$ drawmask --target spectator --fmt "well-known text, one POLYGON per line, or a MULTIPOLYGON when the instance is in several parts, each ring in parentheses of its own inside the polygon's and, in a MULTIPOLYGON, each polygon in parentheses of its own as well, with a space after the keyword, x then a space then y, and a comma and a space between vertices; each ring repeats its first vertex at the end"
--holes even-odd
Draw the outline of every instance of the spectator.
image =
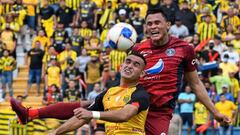
POLYGON ((56 103, 62 101, 62 96, 59 88, 54 84, 53 84, 44 91, 44 94, 42 103, 45 105, 55 104, 56 103))
POLYGON ((229 44, 228 46, 228 50, 222 53, 222 62, 223 60, 225 55, 227 54, 229 57, 228 62, 234 64, 236 64, 240 59, 239 60, 239 55, 237 51, 234 50, 233 45, 234 44, 229 44))
POLYGON ((87 99, 89 101, 95 101, 95 98, 102 92, 101 89, 99 82, 98 84, 97 82, 94 86, 93 91, 90 92, 87 99))
POLYGON ((78 57, 81 53, 82 48, 83 50, 84 45, 84 41, 83 37, 79 35, 79 31, 78 27, 74 27, 73 29, 73 33, 71 37, 69 38, 72 45, 72 50, 76 52, 77 54, 78 57))
POLYGON ((227 11, 227 15, 223 17, 222 22, 221 20, 221 25, 222 31, 226 31, 227 27, 229 24, 233 25, 233 29, 236 29, 239 24, 240 26, 240 20, 238 16, 234 14, 234 10, 233 8, 229 8, 227 11))
POLYGON ((9 24, 6 24, 6 25, 5 29, 1 32, 1 36, 0 38, 3 44, 4 43, 6 45, 6 49, 9 50, 11 56, 12 55, 15 59, 16 57, 16 38, 14 33, 9 24))
POLYGON ((188 124, 188 135, 192 134, 191 133, 191 131, 193 124, 193 112, 194 104, 196 97, 192 92, 191 94, 191 89, 188 85, 187 87, 186 85, 185 92, 181 93, 180 94, 178 98, 178 101, 180 105, 180 113, 183 123, 183 125, 188 124))
POLYGON ((212 100, 214 102, 216 94, 216 91, 214 89, 214 85, 209 82, 210 81, 206 81, 204 82, 203 82, 206 89, 208 93, 208 95, 212 100))
POLYGON ((234 63, 230 63, 229 60, 229 56, 230 55, 226 54, 223 56, 223 60, 221 61, 224 61, 219 64, 219 68, 221 68, 223 72, 223 75, 228 77, 230 72, 237 72, 238 68, 234 63))
POLYGON ((111 50, 110 46, 105 46, 100 55, 100 62, 101 62, 103 66, 102 79, 101 84, 103 89, 106 85, 107 81, 109 78, 109 73, 110 75, 109 71, 110 67, 109 66, 109 55, 111 51, 111 50))
POLYGON ((90 29, 88 24, 86 20, 82 20, 81 23, 81 27, 79 32, 80 36, 82 36, 84 38, 84 42, 85 44, 84 45, 88 43, 90 38, 92 35, 92 30, 90 29))
MULTIPOLYGON (((208 123, 210 115, 209 117, 209 113, 207 109, 201 102, 197 101, 194 105, 195 110, 194 111, 194 124, 196 125, 195 130, 196 135, 201 135, 199 134, 201 133, 197 132, 197 128, 202 126, 203 125, 208 123)), ((207 131, 206 129, 203 133, 203 135, 207 135, 207 131)))
POLYGON ((84 0, 80 2, 80 4, 77 14, 76 23, 78 26, 78 21, 82 22, 83 20, 87 20, 86 21, 89 26, 93 26, 93 28, 96 28, 97 24, 97 13, 96 15, 97 9, 97 5, 95 4, 96 3, 90 0, 84 0))
POLYGON ((178 10, 179 10, 178 6, 173 3, 173 0, 163 0, 163 3, 162 8, 164 12, 167 16, 167 17, 171 23, 172 24, 174 24, 175 20, 175 15, 178 10))
POLYGON ((27 6, 27 24, 30 29, 30 30, 32 34, 34 29, 35 31, 36 25, 35 21, 36 17, 36 10, 37 0, 23 0, 23 4, 27 6))
MULTIPOLYGON (((203 51, 201 51, 200 56, 200 63, 204 64, 203 65, 203 66, 207 64, 209 65, 211 63, 215 62, 219 63, 220 61, 220 55, 217 51, 213 50, 214 46, 214 40, 210 40, 207 45, 203 51)), ((218 66, 216 66, 218 65, 214 66, 209 69, 202 71, 204 76, 209 77, 216 75, 218 70, 218 66)))
POLYGON ((235 39, 233 25, 232 24, 228 24, 225 32, 223 32, 221 36, 222 36, 222 40, 224 41, 226 45, 230 44, 231 41, 235 39))
POLYGON ((53 58, 50 59, 51 64, 50 64, 49 68, 48 66, 46 70, 45 81, 45 89, 48 89, 48 87, 54 84, 58 87, 60 88, 61 86, 61 82, 62 78, 61 74, 62 72, 60 67, 58 66, 57 65, 57 59, 53 57, 53 58))
POLYGON ((42 30, 39 30, 37 36, 33 39, 32 44, 32 48, 36 48, 35 47, 36 42, 40 42, 40 46, 41 44, 40 48, 44 51, 47 52, 48 51, 48 47, 51 45, 50 40, 50 38, 46 37, 44 30, 40 29, 42 30))
POLYGON ((128 3, 127 5, 127 0, 120 0, 120 2, 117 6, 115 10, 116 18, 115 19, 120 17, 121 16, 120 12, 121 13, 120 11, 124 11, 126 16, 126 18, 130 18, 132 15, 132 10, 129 5, 128 3))
POLYGON ((130 23, 130 21, 128 17, 127 16, 127 11, 124 9, 120 9, 118 13, 118 19, 117 17, 115 21, 117 22, 115 23, 121 23, 119 22, 126 23, 130 23))
MULTIPOLYGON (((58 23, 64 24, 64 30, 67 31, 69 37, 73 36, 72 35, 72 28, 70 27, 74 26, 74 22, 75 22, 74 18, 75 18, 73 9, 66 6, 66 1, 64 0, 60 0, 59 2, 60 6, 56 12, 56 20, 54 21, 58 20, 58 23)), ((55 24, 57 23, 56 21, 55 24)))
POLYGON ((145 24, 144 17, 143 19, 140 15, 140 8, 135 8, 134 11, 134 16, 130 19, 130 23, 135 29, 138 35, 137 42, 138 43, 142 41, 144 37, 144 30, 143 32, 144 28, 144 22, 145 24))
POLYGON ((187 27, 184 25, 182 23, 181 19, 178 17, 176 17, 175 20, 175 24, 170 27, 169 32, 172 36, 174 36, 178 38, 182 38, 182 39, 188 36, 189 34, 187 27))
POLYGON ((37 86, 37 96, 40 96, 40 90, 41 76, 42 64, 42 60, 44 55, 44 51, 39 47, 41 47, 41 43, 40 42, 36 42, 35 45, 35 47, 30 50, 27 55, 26 60, 26 64, 29 65, 29 77, 27 89, 26 89, 24 97, 27 97, 28 95, 29 90, 31 89, 32 83, 36 82, 37 86))
POLYGON ((69 37, 66 31, 64 31, 64 24, 62 24, 58 23, 57 26, 57 28, 54 32, 52 38, 54 40, 54 44, 53 45, 55 49, 58 53, 60 53, 65 49, 65 45, 64 43, 68 41, 68 37, 69 37))
POLYGON ((121 83, 120 82, 119 78, 116 77, 116 72, 114 71, 110 71, 109 76, 109 78, 106 83, 105 89, 107 90, 112 87, 117 86, 121 83))
POLYGON ((228 100, 232 102, 234 102, 234 97, 233 96, 229 91, 229 85, 225 84, 222 86, 222 93, 217 95, 216 98, 216 102, 219 102, 222 94, 224 94, 224 95, 227 101, 228 100))
POLYGON ((75 81, 76 90, 77 88, 79 91, 79 80, 81 76, 80 72, 79 72, 78 68, 75 67, 74 62, 71 58, 67 60, 67 67, 64 71, 64 79, 62 87, 63 91, 66 89, 70 81, 75 81))
MULTIPOLYGON (((108 24, 109 24, 113 21, 115 23, 113 20, 114 20, 114 9, 112 5, 112 1, 110 0, 109 0, 106 2, 106 6, 104 7, 103 14, 100 19, 99 23, 101 27, 104 31, 105 28, 106 30, 108 26, 109 28, 108 24)), ((103 39, 105 38, 100 38, 103 39)))
POLYGON ((122 64, 126 57, 127 56, 126 52, 121 51, 117 50, 112 50, 109 55, 109 60, 110 70, 112 70, 118 72, 121 64, 122 64))
POLYGON ((86 66, 86 77, 87 75, 86 79, 87 77, 86 83, 87 81, 87 92, 88 94, 93 90, 94 84, 99 83, 101 81, 101 77, 102 69, 103 68, 99 61, 98 56, 97 54, 92 54, 91 57, 91 61, 88 62, 86 66))
POLYGON ((213 50, 217 51, 220 55, 221 54, 228 49, 226 45, 224 43, 223 44, 221 40, 222 40, 221 36, 219 35, 215 35, 214 38, 214 46, 213 50))
POLYGON ((13 71, 15 70, 16 66, 16 61, 11 55, 10 57, 10 52, 8 50, 4 50, 3 52, 3 56, 0 60, 0 62, 2 66, 2 87, 3 91, 2 94, 2 98, 5 99, 6 95, 6 91, 8 87, 10 97, 13 97, 13 90, 12 86, 13 82, 13 71))
POLYGON ((51 67, 51 61, 50 63, 51 59, 56 59, 58 61, 57 59, 58 57, 57 51, 56 53, 54 46, 49 46, 48 48, 48 52, 45 52, 44 57, 43 55, 42 64, 43 62, 42 67, 42 77, 43 79, 45 75, 45 71, 50 65, 51 67))
POLYGON ((218 75, 213 76, 209 78, 210 82, 214 84, 215 84, 215 86, 217 94, 223 93, 222 92, 222 87, 225 83, 226 84, 229 86, 231 85, 231 81, 230 80, 227 76, 223 76, 223 74, 221 73, 223 73, 222 69, 219 69, 218 71, 218 75))
MULTIPOLYGON (((221 113, 227 116, 229 117, 227 118, 230 118, 232 122, 234 121, 236 110, 237 108, 232 101, 228 101, 226 98, 225 94, 221 94, 219 95, 220 97, 220 101, 215 104, 217 110, 221 113)), ((219 130, 219 134, 222 135, 232 135, 232 131, 233 125, 220 125, 219 130)))
POLYGON ((181 20, 183 25, 185 25, 188 29, 190 35, 193 35, 195 32, 194 28, 195 26, 196 21, 196 17, 195 13, 190 10, 192 9, 189 9, 189 6, 188 1, 184 0, 182 4, 181 10, 177 12, 176 13, 176 17, 179 17, 181 20))
POLYGON ((76 64, 77 67, 79 67, 79 71, 83 73, 85 73, 86 66, 87 64, 91 59, 91 57, 87 55, 87 50, 83 48, 81 52, 81 55, 77 57, 76 64))
POLYGON ((55 19, 56 21, 56 17, 54 13, 54 9, 50 6, 49 5, 48 0, 43 0, 43 6, 44 7, 40 8, 40 12, 38 18, 38 26, 43 28, 45 30, 47 37, 50 37, 48 38, 52 37, 52 36, 54 32, 54 31, 53 27, 55 26, 54 21, 55 19))
POLYGON ((65 90, 64 95, 64 101, 71 102, 73 102, 80 101, 81 95, 80 91, 78 91, 80 90, 76 88, 76 82, 74 80, 70 80, 68 83, 68 88, 65 90))
POLYGON ((210 38, 210 39, 214 38, 214 34, 215 36, 218 32, 217 25, 215 23, 211 22, 211 17, 210 15, 206 15, 205 17, 205 21, 199 24, 198 29, 198 31, 197 31, 200 36, 200 41, 203 41, 210 38))
POLYGON ((67 66, 67 62, 69 59, 73 59, 71 60, 76 61, 77 55, 77 53, 75 51, 71 50, 72 45, 71 44, 70 42, 67 42, 65 46, 65 50, 59 54, 59 60, 62 72, 63 71, 66 69, 67 66))
POLYGON ((231 82, 231 86, 230 93, 233 95, 234 99, 234 104, 237 100, 238 96, 240 93, 239 81, 234 77, 235 73, 236 72, 231 72, 230 71, 229 76, 231 82))
POLYGON ((88 50, 88 54, 97 53, 98 55, 100 51, 102 46, 101 42, 97 35, 97 31, 95 30, 93 30, 92 33, 92 35, 89 40, 88 45, 87 45, 84 47, 88 50))

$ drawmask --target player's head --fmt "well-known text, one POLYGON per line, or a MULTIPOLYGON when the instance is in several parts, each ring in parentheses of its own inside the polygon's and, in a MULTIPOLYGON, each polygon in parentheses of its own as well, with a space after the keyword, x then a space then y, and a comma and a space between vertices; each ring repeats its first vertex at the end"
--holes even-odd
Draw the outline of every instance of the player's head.
POLYGON ((167 16, 164 12, 164 11, 159 8, 155 9, 149 9, 145 18, 146 22, 145 20, 146 26, 145 24, 146 30, 146 31, 149 35, 150 39, 152 39, 153 43, 158 43, 160 41, 164 40, 168 35, 168 30, 170 27, 170 23, 167 16))
POLYGON ((120 71, 122 79, 124 79, 130 81, 134 81, 138 80, 140 76, 143 72, 143 70, 146 64, 146 61, 144 57, 140 54, 136 52, 132 51, 133 52, 130 52, 125 60, 121 66, 120 71))

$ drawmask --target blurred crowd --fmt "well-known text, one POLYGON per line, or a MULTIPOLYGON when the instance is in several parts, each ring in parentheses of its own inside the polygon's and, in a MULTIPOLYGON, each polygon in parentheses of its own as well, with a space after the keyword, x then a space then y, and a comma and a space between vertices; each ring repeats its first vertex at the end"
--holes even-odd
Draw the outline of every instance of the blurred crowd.
MULTIPOLYGON (((213 102, 215 103, 218 110, 232 119, 232 123, 229 127, 214 124, 214 122, 204 106, 199 102, 195 98, 187 84, 183 85, 182 93, 179 94, 178 101, 179 105, 176 111, 180 113, 183 124, 188 124, 189 132, 193 125, 197 128, 212 121, 210 125, 214 128, 219 128, 222 134, 225 134, 232 131, 232 126, 239 126, 240 122, 240 116, 238 111, 240 100, 240 89, 239 85, 240 73, 240 63, 239 59, 240 49, 240 0, 0 0, 0 61, 1 77, 3 93, 3 100, 6 96, 6 89, 8 89, 10 96, 13 96, 14 91, 12 87, 13 83, 13 72, 17 67, 17 47, 21 46, 26 56, 25 64, 29 66, 29 76, 28 85, 25 92, 24 98, 28 98, 28 93, 33 83, 37 83, 37 96, 40 96, 41 90, 44 94, 43 99, 43 104, 47 105, 62 101, 71 102, 80 100, 94 100, 97 95, 103 90, 119 85, 119 67, 124 60, 127 54, 124 52, 111 48, 106 41, 106 37, 109 29, 115 24, 121 22, 129 23, 135 28, 138 35, 137 43, 148 38, 148 33, 144 29, 144 18, 148 8, 157 8, 161 7, 166 14, 170 22, 169 34, 182 39, 194 46, 197 58, 198 72, 213 102), (41 83, 45 84, 42 90, 41 83)), ((198 130, 198 133, 203 132, 206 130, 198 130)))

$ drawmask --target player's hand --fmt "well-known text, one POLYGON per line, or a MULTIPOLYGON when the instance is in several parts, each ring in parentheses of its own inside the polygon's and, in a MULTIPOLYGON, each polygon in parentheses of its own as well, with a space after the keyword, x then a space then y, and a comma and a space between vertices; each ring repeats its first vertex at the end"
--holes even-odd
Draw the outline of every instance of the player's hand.
POLYGON ((78 118, 79 119, 87 119, 88 120, 93 118, 92 112, 82 108, 78 108, 74 110, 74 116, 78 118))
POLYGON ((57 135, 55 131, 48 133, 48 135, 57 135))
POLYGON ((214 114, 215 119, 221 124, 219 125, 229 125, 231 122, 231 120, 226 116, 218 112, 219 113, 214 114))

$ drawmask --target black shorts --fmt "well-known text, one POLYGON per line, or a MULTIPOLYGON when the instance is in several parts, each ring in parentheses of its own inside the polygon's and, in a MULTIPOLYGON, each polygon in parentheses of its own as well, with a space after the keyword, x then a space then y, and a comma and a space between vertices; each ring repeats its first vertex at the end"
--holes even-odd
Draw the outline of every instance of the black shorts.
POLYGON ((185 125, 187 122, 188 126, 188 127, 192 127, 193 125, 193 113, 181 113, 180 115, 182 119, 182 121, 183 123, 181 124, 185 125))
POLYGON ((105 132, 105 125, 103 124, 97 124, 97 127, 94 131, 94 132, 101 131, 105 132))

